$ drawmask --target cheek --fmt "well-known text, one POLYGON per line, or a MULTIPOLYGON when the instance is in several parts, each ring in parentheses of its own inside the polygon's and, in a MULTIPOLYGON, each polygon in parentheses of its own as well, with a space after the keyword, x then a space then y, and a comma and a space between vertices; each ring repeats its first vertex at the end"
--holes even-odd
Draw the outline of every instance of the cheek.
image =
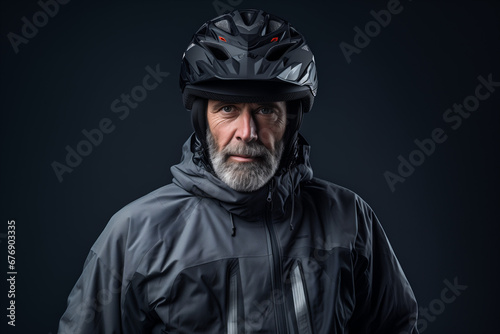
POLYGON ((225 125, 220 124, 218 125, 210 128, 212 135, 219 151, 226 147, 229 143, 231 141, 231 137, 229 129, 226 129, 225 125))
POLYGON ((284 124, 283 126, 279 126, 266 128, 262 128, 259 132, 258 135, 260 140, 267 149, 275 151, 274 150, 277 142, 282 139, 284 134, 285 128, 284 124))

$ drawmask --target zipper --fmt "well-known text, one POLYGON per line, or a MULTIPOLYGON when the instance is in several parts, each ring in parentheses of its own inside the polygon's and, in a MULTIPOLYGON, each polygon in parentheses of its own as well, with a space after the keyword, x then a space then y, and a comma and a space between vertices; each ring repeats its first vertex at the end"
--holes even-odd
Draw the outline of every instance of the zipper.
POLYGON ((312 334, 311 323, 310 315, 308 311, 306 292, 305 290, 304 279, 300 264, 300 262, 297 262, 291 271, 290 275, 290 279, 292 286, 292 292, 294 304, 294 308, 295 312, 298 330, 298 334, 312 334))
POLYGON ((268 234, 268 243, 270 244, 272 253, 271 262, 272 262, 271 269, 272 286, 273 292, 272 296, 275 309, 277 329, 276 333, 288 333, 287 328, 285 310, 284 304, 285 300, 282 278, 281 254, 272 222, 272 211, 273 207, 272 196, 274 185, 274 179, 272 179, 269 188, 267 199, 266 225, 268 234), (283 299, 276 303, 276 295, 275 291, 279 292, 278 297, 283 299))
POLYGON ((237 334, 238 322, 238 307, 237 302, 238 304, 237 287, 238 278, 236 273, 231 275, 229 285, 229 292, 227 326, 227 334, 237 334))

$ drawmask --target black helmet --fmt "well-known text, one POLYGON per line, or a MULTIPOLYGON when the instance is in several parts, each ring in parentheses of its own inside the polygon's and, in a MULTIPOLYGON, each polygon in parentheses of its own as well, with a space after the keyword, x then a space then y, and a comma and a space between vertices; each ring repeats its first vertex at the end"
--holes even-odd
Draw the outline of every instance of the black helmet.
POLYGON ((286 137, 288 149, 284 148, 286 156, 294 147, 303 112, 308 112, 312 107, 318 84, 314 56, 305 42, 304 37, 287 22, 280 18, 260 10, 249 9, 247 10, 235 10, 207 22, 195 33, 182 58, 180 77, 180 84, 185 108, 192 111, 193 123, 198 139, 205 145, 207 99, 219 100, 231 102, 260 102, 287 101, 287 114, 289 118, 286 137))

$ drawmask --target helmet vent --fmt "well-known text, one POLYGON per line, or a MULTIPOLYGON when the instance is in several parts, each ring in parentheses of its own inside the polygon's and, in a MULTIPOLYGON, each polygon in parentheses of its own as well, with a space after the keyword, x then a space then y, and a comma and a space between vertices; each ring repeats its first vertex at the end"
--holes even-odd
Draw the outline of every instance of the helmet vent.
POLYGON ((272 33, 279 29, 282 25, 282 22, 281 22, 274 20, 270 19, 267 26, 267 33, 272 33))
POLYGON ((249 26, 253 24, 253 22, 257 16, 256 14, 259 12, 251 11, 244 11, 246 12, 241 12, 241 17, 245 25, 249 26))
POLYGON ((207 32, 207 24, 205 23, 206 24, 202 25, 196 33, 197 34, 201 35, 205 35, 207 32))
POLYGON ((216 27, 228 33, 231 33, 230 25, 228 20, 224 19, 225 20, 221 20, 214 23, 216 27))
POLYGON ((301 35, 292 27, 290 27, 290 37, 293 38, 301 38, 301 35))
POLYGON ((227 53, 221 48, 217 46, 213 45, 206 44, 207 47, 212 54, 217 60, 224 61, 228 59, 229 59, 229 57, 227 53))
POLYGON ((287 51, 289 49, 295 44, 293 43, 286 43, 288 44, 283 44, 277 45, 273 47, 266 53, 265 58, 266 60, 271 61, 276 61, 282 57, 287 51))

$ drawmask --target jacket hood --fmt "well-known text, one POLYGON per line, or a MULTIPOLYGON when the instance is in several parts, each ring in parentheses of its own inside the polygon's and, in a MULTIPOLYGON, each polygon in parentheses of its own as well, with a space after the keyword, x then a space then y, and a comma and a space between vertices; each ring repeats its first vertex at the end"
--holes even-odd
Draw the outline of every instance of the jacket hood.
POLYGON ((273 213, 273 219, 284 217, 288 207, 287 200, 292 199, 291 194, 299 194, 301 182, 311 180, 314 175, 309 161, 310 147, 303 137, 299 135, 298 145, 295 162, 290 168, 276 173, 268 184, 253 192, 242 192, 232 189, 222 181, 212 172, 210 167, 205 164, 200 156, 203 154, 193 133, 183 146, 181 162, 171 167, 171 171, 173 175, 173 183, 187 191, 198 196, 217 200, 229 213, 251 220, 261 219, 265 212, 269 192, 271 189, 273 213))

